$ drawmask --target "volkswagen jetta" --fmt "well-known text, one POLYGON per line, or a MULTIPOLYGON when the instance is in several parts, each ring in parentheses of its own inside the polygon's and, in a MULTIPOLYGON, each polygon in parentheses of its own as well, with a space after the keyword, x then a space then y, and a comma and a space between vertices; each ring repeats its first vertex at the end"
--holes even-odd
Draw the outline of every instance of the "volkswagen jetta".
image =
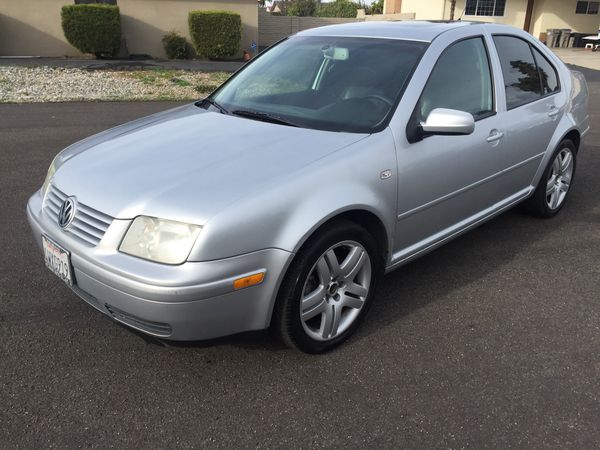
POLYGON ((587 87, 582 74, 570 71, 553 53, 526 32, 505 26, 479 23, 373 22, 324 27, 301 32, 266 50, 204 100, 122 125, 74 144, 55 156, 41 189, 30 198, 27 211, 36 240, 43 250, 46 265, 89 304, 115 320, 153 336, 175 340, 207 339, 250 330, 272 328, 290 345, 307 352, 323 352, 341 343, 357 329, 374 299, 375 288, 380 277, 521 202, 540 217, 553 217, 564 206, 575 176, 577 155, 589 127, 587 87))

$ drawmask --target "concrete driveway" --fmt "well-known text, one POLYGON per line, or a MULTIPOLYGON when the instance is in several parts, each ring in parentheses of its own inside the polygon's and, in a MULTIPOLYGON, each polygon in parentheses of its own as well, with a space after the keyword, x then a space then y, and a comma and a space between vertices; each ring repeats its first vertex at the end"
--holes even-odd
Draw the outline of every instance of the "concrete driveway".
POLYGON ((46 270, 26 224, 25 204, 29 194, 39 187, 53 155, 74 141, 118 123, 170 107, 160 103, 116 103, 0 105, 0 446, 7 448, 141 447, 146 448, 202 447, 229 448, 333 447, 414 448, 444 447, 459 448, 595 448, 600 438, 600 157, 600 82, 593 81, 592 121, 596 126, 580 156, 577 178, 568 204, 556 219, 543 221, 513 210, 385 278, 364 328, 342 348, 325 356, 310 356, 289 351, 262 333, 243 335, 213 342, 165 347, 146 340, 105 318, 76 297, 46 270))
POLYGON ((567 64, 575 66, 583 67, 592 71, 600 71, 600 52, 593 52, 589 50, 578 48, 552 48, 553 52, 567 64))

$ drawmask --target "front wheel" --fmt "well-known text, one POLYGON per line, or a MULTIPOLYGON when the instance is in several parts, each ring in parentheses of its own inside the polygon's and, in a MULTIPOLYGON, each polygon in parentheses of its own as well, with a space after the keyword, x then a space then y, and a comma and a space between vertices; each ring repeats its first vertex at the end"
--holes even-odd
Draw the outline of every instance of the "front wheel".
POLYGON ((562 208, 565 203, 574 179, 576 167, 576 148, 573 142, 569 140, 563 140, 559 145, 553 154, 532 197, 525 203, 530 211, 541 217, 547 218, 555 216, 562 208))
POLYGON ((279 293, 274 314, 274 325, 283 341, 290 346, 308 353, 320 353, 336 347, 348 338, 358 327, 369 307, 383 265, 374 239, 366 230, 351 222, 340 222, 329 226, 308 242, 297 255, 286 275, 279 293))

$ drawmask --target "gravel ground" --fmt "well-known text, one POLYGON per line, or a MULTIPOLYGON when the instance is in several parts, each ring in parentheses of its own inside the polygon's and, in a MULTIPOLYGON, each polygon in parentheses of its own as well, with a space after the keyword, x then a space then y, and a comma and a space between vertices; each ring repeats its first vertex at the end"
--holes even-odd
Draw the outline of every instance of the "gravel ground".
POLYGON ((105 101, 128 100, 192 100, 212 91, 231 75, 223 72, 208 73, 172 70, 155 70, 133 71, 85 70, 69 68, 34 67, 10 67, 0 67, 0 103, 62 102, 67 101, 105 101))

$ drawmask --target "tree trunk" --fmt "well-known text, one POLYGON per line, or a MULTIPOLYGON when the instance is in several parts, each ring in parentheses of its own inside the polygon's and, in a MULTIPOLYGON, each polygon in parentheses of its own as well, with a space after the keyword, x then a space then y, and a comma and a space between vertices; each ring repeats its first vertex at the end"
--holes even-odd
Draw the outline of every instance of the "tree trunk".
POLYGON ((450 16, 449 18, 451 21, 454 20, 455 9, 456 5, 456 0, 451 0, 450 3, 450 16))

